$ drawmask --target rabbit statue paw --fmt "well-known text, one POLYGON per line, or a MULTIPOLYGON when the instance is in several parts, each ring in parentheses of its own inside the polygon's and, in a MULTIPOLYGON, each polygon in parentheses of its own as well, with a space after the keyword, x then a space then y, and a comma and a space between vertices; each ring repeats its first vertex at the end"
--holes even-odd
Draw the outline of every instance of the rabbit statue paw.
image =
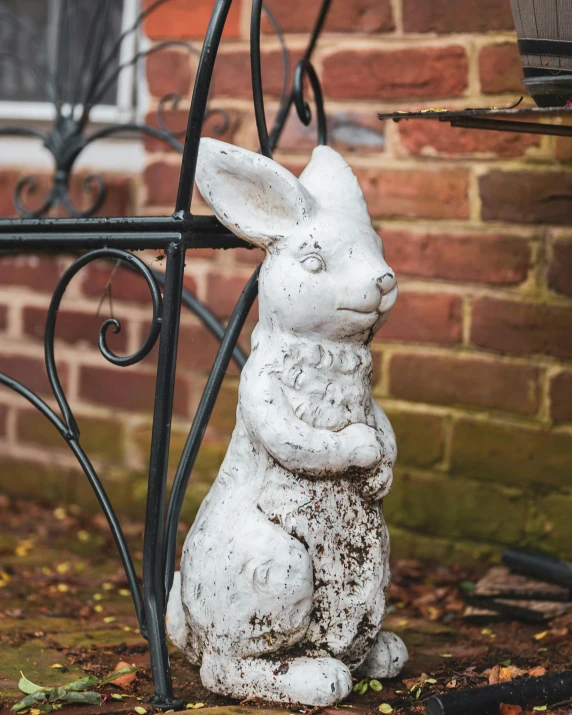
POLYGON ((346 697, 352 689, 352 672, 378 678, 395 676, 407 660, 407 648, 397 636, 382 630, 389 577, 389 540, 380 501, 389 491, 396 454, 395 437, 387 417, 372 397, 370 340, 385 321, 397 297, 396 277, 386 262, 380 238, 372 226, 361 189, 351 169, 337 152, 325 146, 317 147, 299 179, 271 159, 212 139, 201 139, 196 179, 203 197, 226 228, 266 253, 259 275, 259 322, 252 335, 252 352, 241 374, 236 424, 226 457, 187 537, 168 604, 167 627, 171 639, 199 669, 203 684, 214 692, 241 699, 257 697, 276 702, 328 706, 346 697))

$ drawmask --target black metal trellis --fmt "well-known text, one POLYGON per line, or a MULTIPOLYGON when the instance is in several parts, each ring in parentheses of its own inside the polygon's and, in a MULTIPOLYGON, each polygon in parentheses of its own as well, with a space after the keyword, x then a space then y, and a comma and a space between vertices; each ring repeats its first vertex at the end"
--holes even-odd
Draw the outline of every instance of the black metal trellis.
MULTIPOLYGON (((138 124, 113 125, 84 136, 90 112, 122 67, 110 70, 117 43, 107 56, 102 51, 110 0, 99 0, 90 31, 91 49, 78 82, 56 82, 53 88, 56 117, 51 133, 45 134, 28 128, 0 127, 0 135, 39 136, 56 160, 52 188, 39 210, 29 211, 23 205, 22 192, 35 186, 33 178, 22 179, 16 190, 15 203, 23 219, 0 221, 0 252, 4 255, 35 251, 69 251, 82 253, 60 279, 49 306, 45 334, 45 360, 49 382, 61 414, 57 414, 40 398, 11 377, 0 374, 0 382, 25 398, 53 424, 78 460, 97 497, 110 526, 124 566, 142 634, 148 640, 155 694, 151 704, 164 710, 181 708, 184 703, 173 695, 164 619, 167 599, 173 580, 177 526, 190 475, 228 364, 232 358, 242 367, 245 357, 235 343, 257 294, 258 267, 245 287, 225 330, 208 311, 182 287, 186 251, 198 247, 229 248, 247 245, 226 230, 215 218, 192 215, 191 202, 201 129, 205 120, 215 59, 232 0, 216 0, 200 56, 184 144, 166 128, 162 114, 167 101, 177 101, 171 94, 159 103, 158 129, 138 124), (159 346, 143 550, 142 588, 118 520, 103 486, 81 445, 80 432, 59 380, 55 362, 54 341, 59 305, 70 281, 87 263, 104 258, 125 264, 144 278, 151 294, 153 315, 149 332, 142 346, 133 355, 118 357, 107 347, 106 332, 122 327, 115 318, 106 319, 99 331, 99 346, 103 357, 117 367, 127 367, 141 361, 159 340, 159 346), (82 212, 72 205, 68 192, 70 172, 82 149, 98 139, 124 130, 145 132, 183 151, 178 193, 172 217, 92 218, 106 197, 103 179, 89 176, 86 184, 96 186, 96 197, 90 208, 82 212), (189 306, 222 342, 196 413, 167 502, 166 481, 181 305, 189 306), (167 257, 164 279, 131 252, 142 249, 162 249, 167 257), (72 218, 42 218, 53 206, 63 206, 72 218)), ((309 125, 312 114, 303 94, 305 77, 310 83, 316 104, 319 143, 326 143, 326 123, 320 86, 311 58, 332 0, 322 0, 304 57, 297 65, 291 90, 285 92, 272 129, 268 132, 264 111, 260 42, 262 0, 253 0, 251 23, 251 61, 254 107, 262 154, 271 157, 293 104, 302 123, 309 125)), ((136 32, 145 16, 169 0, 157 0, 141 13, 128 33, 136 32)), ((137 53, 132 62, 172 43, 162 43, 145 53, 137 53)), ((68 14, 72 12, 74 0, 62 0, 68 14)), ((278 30, 275 18, 269 14, 272 25, 278 30)))

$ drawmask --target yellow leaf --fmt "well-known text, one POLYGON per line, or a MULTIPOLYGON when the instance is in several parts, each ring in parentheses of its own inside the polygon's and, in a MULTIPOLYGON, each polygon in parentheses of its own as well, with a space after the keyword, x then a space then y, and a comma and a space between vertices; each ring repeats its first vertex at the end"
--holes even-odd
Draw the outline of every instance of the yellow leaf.
POLYGON ((98 593, 95 593, 93 596, 93 600, 98 601, 102 600, 104 598, 102 594, 98 593))
POLYGON ((137 714, 140 715, 146 715, 147 712, 146 709, 140 706, 136 706, 134 709, 137 714))
POLYGON ((195 704, 191 703, 188 703, 186 707, 188 708, 186 709, 200 709, 205 707, 205 704, 201 702, 195 704))
POLYGON ((63 507, 59 507, 55 509, 53 513, 55 518, 58 520, 63 520, 67 517, 67 513, 65 509, 63 507))
POLYGON ((82 542, 86 542, 90 539, 90 535, 88 531, 84 530, 80 530, 77 535, 79 540, 82 542))
POLYGON ((68 572, 70 568, 70 564, 68 562, 64 562, 59 564, 56 566, 56 571, 60 574, 64 574, 68 572))
POLYGON ((549 631, 542 631, 544 632, 540 632, 534 635, 534 639, 538 641, 539 640, 543 639, 547 634, 548 636, 549 631))
POLYGON ((387 703, 383 703, 378 707, 379 712, 384 713, 392 713, 393 709, 391 705, 387 703))
POLYGON ((103 590, 108 591, 113 590, 114 587, 112 583, 106 582, 102 585, 103 590))
POLYGON ((7 586, 11 579, 9 575, 4 571, 0 569, 0 588, 4 588, 7 586))
POLYGON ((104 607, 99 604, 98 604, 93 607, 93 610, 98 613, 101 612, 102 612, 103 608, 104 607))
POLYGON ((40 709, 36 708, 32 708, 30 711, 31 715, 40 715, 41 713, 40 709))
POLYGON ((69 591, 69 587, 68 585, 64 583, 61 583, 57 585, 57 590, 62 593, 70 592, 69 591))
POLYGON ((407 626, 409 623, 410 622, 406 619, 403 619, 398 622, 398 626, 403 627, 407 626))
POLYGON ((61 669, 65 667, 61 664, 57 663, 54 664, 49 667, 52 669, 61 669))
POLYGON ((133 630, 132 629, 130 626, 124 626, 123 629, 123 631, 129 632, 133 630))
POLYGON ((127 597, 131 595, 130 591, 127 589, 123 588, 118 590, 119 595, 124 596, 122 597, 127 597))
POLYGON ((438 655, 441 657, 444 658, 452 658, 452 654, 450 653, 443 653, 438 655))
POLYGON ((112 623, 116 621, 116 618, 113 616, 106 616, 108 617, 104 617, 103 620, 106 623, 112 623))

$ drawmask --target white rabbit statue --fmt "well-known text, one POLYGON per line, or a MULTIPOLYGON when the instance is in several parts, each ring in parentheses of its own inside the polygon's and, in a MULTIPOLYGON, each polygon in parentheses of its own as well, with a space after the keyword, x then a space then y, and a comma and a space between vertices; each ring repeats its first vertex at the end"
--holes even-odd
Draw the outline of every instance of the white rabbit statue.
POLYGON ((325 707, 345 698, 352 689, 352 672, 365 678, 395 677, 408 658, 406 647, 396 635, 381 630, 389 575, 389 540, 380 502, 390 489, 396 452, 395 437, 387 417, 372 397, 370 340, 386 319, 397 297, 397 283, 372 224, 357 179, 340 154, 326 146, 318 146, 300 179, 271 159, 212 139, 201 139, 196 179, 200 191, 221 222, 237 235, 267 252, 259 276, 259 320, 252 337, 252 352, 241 374, 236 425, 226 457, 187 537, 167 609, 167 627, 170 638, 200 670, 202 682, 211 691, 240 699, 255 698, 325 707))

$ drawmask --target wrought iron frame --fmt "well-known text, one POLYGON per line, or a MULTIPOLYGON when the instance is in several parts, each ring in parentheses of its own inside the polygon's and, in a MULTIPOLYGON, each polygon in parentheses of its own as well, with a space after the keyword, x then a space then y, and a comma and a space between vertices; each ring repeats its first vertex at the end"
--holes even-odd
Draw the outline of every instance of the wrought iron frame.
MULTIPOLYGON (((117 545, 130 588, 141 632, 149 644, 154 693, 151 703, 162 710, 183 708, 184 702, 174 697, 164 620, 167 598, 173 582, 177 531, 182 504, 193 466, 227 367, 232 358, 242 367, 246 357, 237 346, 238 336, 257 294, 258 267, 251 275, 225 329, 183 286, 186 251, 196 248, 231 248, 247 245, 225 229, 214 217, 196 216, 190 211, 200 137, 207 108, 215 60, 232 0, 216 0, 201 52, 183 146, 160 122, 160 130, 140 125, 126 125, 104 128, 86 139, 83 135, 91 104, 88 98, 83 101, 78 121, 75 113, 66 115, 58 110, 53 134, 41 137, 56 159, 53 189, 39 211, 27 212, 18 200, 21 190, 32 185, 29 178, 17 188, 16 204, 26 219, 0 220, 0 252, 4 255, 33 252, 80 252, 80 257, 67 269, 57 285, 48 310, 45 334, 45 361, 49 382, 61 415, 18 381, 0 373, 0 383, 14 390, 43 414, 61 434, 80 464, 99 501, 117 545), (142 276, 150 291, 153 315, 150 330, 142 346, 130 356, 117 356, 107 347, 108 330, 120 331, 120 321, 110 317, 99 330, 99 348, 105 359, 116 366, 127 367, 141 361, 159 341, 145 525, 141 585, 117 517, 94 468, 81 445, 80 432, 60 382, 55 361, 54 339, 60 302, 72 278, 86 265, 97 259, 117 260, 142 276), (126 129, 135 129, 165 140, 183 151, 179 185, 173 216, 113 218, 90 218, 102 202, 102 183, 94 179, 99 187, 96 200, 86 213, 75 209, 68 200, 67 190, 71 168, 82 149, 92 141, 126 129), (180 314, 182 304, 193 310, 221 342, 182 454, 168 500, 166 487, 180 314), (151 269, 131 251, 159 248, 166 253, 165 277, 151 269), (68 209, 73 218, 39 218, 58 202, 68 209)), ((260 42, 263 0, 253 0, 251 22, 251 67, 255 116, 262 154, 271 158, 293 105, 302 123, 309 125, 312 114, 303 94, 306 77, 313 91, 316 108, 319 144, 327 143, 326 120, 319 80, 310 61, 332 0, 321 0, 316 19, 303 59, 297 65, 291 90, 285 92, 272 129, 269 133, 264 112, 260 42)), ((146 14, 168 0, 157 0, 139 16, 137 28, 146 14)), ((26 129, 0 130, 4 134, 38 135, 26 129)), ((110 0, 99 0, 102 9, 110 0)))
POLYGON ((517 103, 508 107, 473 108, 461 110, 450 110, 433 108, 417 111, 402 111, 382 113, 377 114, 380 120, 390 119, 397 123, 409 119, 436 120, 454 127, 542 135, 572 137, 572 125, 562 124, 551 124, 544 122, 537 122, 538 119, 564 119, 572 117, 572 107, 519 107, 522 97, 517 103))

